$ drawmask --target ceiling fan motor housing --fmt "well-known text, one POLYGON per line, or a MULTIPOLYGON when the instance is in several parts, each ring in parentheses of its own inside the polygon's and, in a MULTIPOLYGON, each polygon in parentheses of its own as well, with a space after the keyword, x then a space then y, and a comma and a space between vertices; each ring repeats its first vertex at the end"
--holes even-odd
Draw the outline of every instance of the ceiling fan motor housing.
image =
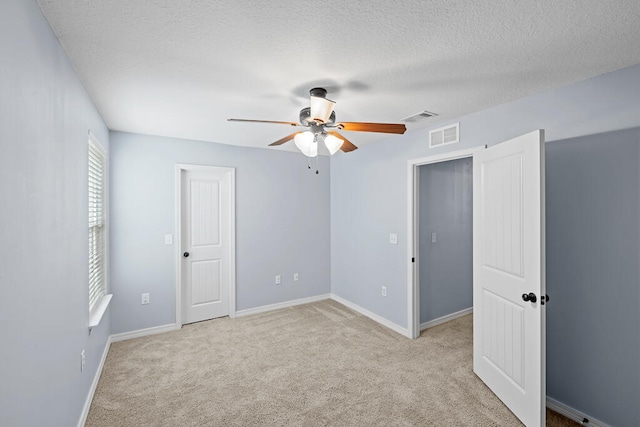
MULTIPOLYGON (((311 116, 309 107, 301 109, 299 118, 302 125, 308 127, 316 125, 322 125, 314 120, 309 120, 311 116)), ((325 125, 331 125, 335 123, 336 114, 334 110, 331 114, 325 125)))

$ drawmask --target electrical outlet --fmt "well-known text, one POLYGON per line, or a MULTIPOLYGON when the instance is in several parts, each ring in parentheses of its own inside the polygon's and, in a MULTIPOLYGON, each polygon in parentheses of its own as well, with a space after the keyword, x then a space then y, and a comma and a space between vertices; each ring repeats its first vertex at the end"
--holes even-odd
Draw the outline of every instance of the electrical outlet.
POLYGON ((276 285, 280 285, 281 283, 281 275, 276 275, 275 278, 275 283, 276 285))
POLYGON ((150 302, 150 297, 149 293, 143 293, 141 296, 141 304, 144 305, 149 304, 150 302))
POLYGON ((387 295, 387 290, 386 286, 382 286, 381 289, 381 295, 386 297, 387 295))
POLYGON ((299 275, 298 273, 294 273, 293 276, 293 281, 295 282, 299 280, 299 275))
POLYGON ((398 244, 398 237, 396 233, 390 233, 389 238, 389 243, 392 244, 398 244))
POLYGON ((85 366, 85 352, 84 348, 81 352, 81 374, 84 370, 85 366))

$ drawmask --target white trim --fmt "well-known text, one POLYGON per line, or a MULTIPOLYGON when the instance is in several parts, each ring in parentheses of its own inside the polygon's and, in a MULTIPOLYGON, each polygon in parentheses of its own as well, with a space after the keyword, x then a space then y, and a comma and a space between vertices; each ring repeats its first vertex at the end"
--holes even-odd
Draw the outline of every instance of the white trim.
POLYGON ((85 425, 96 389, 103 370, 104 366, 110 347, 112 340, 111 336, 109 336, 106 343, 103 353, 95 374, 83 407, 81 415, 78 423, 78 427, 82 427, 85 425))
POLYGON ((175 218, 174 233, 176 237, 174 241, 175 247, 175 252, 174 257, 176 265, 175 269, 176 273, 175 281, 176 287, 176 291, 175 300, 176 304, 175 311, 175 324, 181 324, 182 315, 181 312, 181 279, 182 275, 181 248, 182 243, 181 240, 181 198, 182 200, 181 191, 181 173, 182 169, 180 164, 176 164, 175 169, 175 201, 174 205, 175 213, 175 218))
POLYGON ((463 158, 472 157, 474 153, 484 150, 487 147, 483 146, 479 146, 481 147, 476 147, 465 149, 448 152, 431 156, 424 157, 413 159, 408 160, 409 166, 419 166, 427 164, 438 163, 445 161, 454 160, 463 158))
POLYGON ((315 302, 330 299, 332 294, 323 294, 317 296, 309 297, 278 303, 247 309, 236 311, 236 317, 242 317, 271 311, 315 302))
POLYGON ((110 338, 112 343, 136 338, 168 332, 177 330, 181 329, 181 325, 177 323, 173 323, 175 324, 170 324, 142 329, 123 333, 115 334, 111 335, 110 338))
POLYGON ((90 314, 89 321, 89 326, 88 326, 90 330, 99 325, 100 322, 112 298, 113 294, 105 294, 101 299, 90 314))
POLYGON ((181 204, 182 196, 181 191, 182 187, 181 176, 181 172, 184 170, 224 171, 229 174, 230 186, 229 215, 230 221, 229 266, 228 315, 231 319, 236 317, 236 263, 235 224, 236 220, 235 209, 235 191, 236 187, 235 180, 235 168, 227 167, 204 165, 182 164, 176 164, 175 169, 175 233, 176 237, 175 241, 176 283, 176 298, 175 320, 177 325, 182 325, 181 294, 182 266, 182 243, 181 204))
POLYGON ((408 260, 407 267, 407 278, 408 282, 407 289, 407 321, 408 337, 412 339, 418 338, 420 329, 418 324, 420 316, 415 314, 419 312, 419 296, 416 292, 416 287, 412 284, 417 280, 418 270, 416 261, 418 260, 417 245, 415 245, 413 231, 418 228, 415 224, 417 216, 415 199, 418 189, 417 170, 414 164, 409 161, 407 170, 408 184, 408 193, 407 198, 408 202, 407 215, 407 256, 408 260))
POLYGON ((420 324, 420 331, 430 328, 434 327, 447 322, 472 313, 473 311, 473 307, 469 307, 469 308, 458 311, 441 317, 430 321, 425 322, 420 324))
POLYGON ((605 427, 610 427, 609 425, 588 415, 581 412, 558 401, 548 396, 546 398, 546 407, 568 418, 581 424, 586 426, 605 427), (588 422, 584 422, 585 418, 588 422))
POLYGON ((330 298, 353 310, 363 315, 368 317, 378 323, 406 337, 411 338, 407 329, 388 320, 379 315, 361 307, 360 306, 345 299, 337 295, 332 293, 330 298))
POLYGON ((235 210, 236 202, 236 193, 235 168, 227 168, 229 172, 230 185, 231 189, 229 197, 229 211, 231 227, 230 233, 229 250, 230 255, 229 262, 229 303, 228 316, 232 319, 236 317, 236 239, 236 214, 235 210))
POLYGON ((408 217, 407 224, 407 253, 408 257, 407 278, 407 306, 408 324, 407 336, 413 339, 417 338, 420 332, 419 315, 419 287, 417 261, 418 261, 418 240, 416 234, 418 233, 417 218, 417 191, 418 187, 417 172, 417 167, 422 165, 436 163, 470 157, 475 153, 484 149, 484 146, 467 149, 454 151, 432 156, 408 160, 407 164, 408 200, 407 213, 408 217), (412 263, 412 257, 416 261, 412 263))

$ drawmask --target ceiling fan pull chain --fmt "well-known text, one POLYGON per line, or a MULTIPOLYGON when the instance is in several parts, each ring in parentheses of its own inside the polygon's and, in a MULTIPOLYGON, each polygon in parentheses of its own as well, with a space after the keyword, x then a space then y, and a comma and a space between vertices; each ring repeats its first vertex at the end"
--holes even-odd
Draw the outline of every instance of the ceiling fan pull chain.
POLYGON ((318 157, 320 156, 316 155, 316 174, 319 174, 318 165, 318 157))

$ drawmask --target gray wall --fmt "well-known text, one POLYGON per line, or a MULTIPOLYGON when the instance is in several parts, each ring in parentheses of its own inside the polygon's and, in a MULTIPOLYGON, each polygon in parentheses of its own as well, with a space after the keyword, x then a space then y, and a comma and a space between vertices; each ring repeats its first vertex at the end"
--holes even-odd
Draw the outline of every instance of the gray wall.
POLYGON ((336 155, 331 160, 331 222, 332 292, 403 327, 407 327, 407 270, 411 255, 407 253, 407 164, 408 160, 486 144, 492 145, 539 128, 544 128, 548 141, 640 126, 640 64, 628 68, 461 117, 450 122, 460 122, 461 143, 428 149, 428 130, 446 124, 435 122, 429 127, 393 137, 381 142, 362 147, 350 155, 336 155), (389 245, 389 232, 398 232, 399 245, 389 245), (383 298, 380 294, 380 285, 387 285, 389 295, 383 298))
POLYGON ((107 129, 75 74, 62 49, 34 0, 3 0, 0 4, 0 363, 0 426, 72 426, 77 424, 109 334, 109 312, 90 337, 88 333, 88 300, 87 143, 89 129, 108 148, 107 129), (80 352, 86 349, 86 369, 80 373, 80 352))
MULTIPOLYGON (((431 126, 364 147, 348 156, 335 155, 331 160, 331 221, 332 292, 403 327, 407 327, 407 270, 411 255, 407 251, 408 160, 486 144, 492 145, 539 128, 545 129, 547 141, 552 141, 636 127, 640 126, 640 64, 622 70, 535 95, 459 118, 461 143, 432 149, 428 149, 428 130, 446 124, 434 122, 431 126), (388 232, 398 232, 398 245, 388 244, 388 232), (382 283, 388 287, 388 297, 382 297, 379 290, 382 283)), ((603 396, 593 387, 589 405, 575 407, 605 422, 613 422, 610 415, 617 407, 604 411, 594 403, 603 396)), ((570 384, 573 377, 566 372, 555 372, 556 378, 549 384, 548 393, 562 401, 563 393, 555 388, 561 383, 570 384)), ((605 359, 610 350, 592 339, 588 357, 605 359)), ((577 362, 587 352, 575 353, 574 368, 587 378, 594 373, 577 362)), ((548 347, 548 360, 561 359, 563 350, 553 346, 553 340, 548 347)), ((628 254, 614 247, 612 252, 602 254, 612 260, 626 259, 628 254)), ((582 311, 582 307, 573 305, 566 307, 568 317, 582 311)), ((621 409, 631 414, 637 414, 635 407, 621 409)), ((633 232, 637 232, 640 220, 636 215, 633 232)), ((637 291, 638 281, 628 285, 637 291)), ((606 306, 608 314, 616 308, 606 306)), ((629 396, 638 402, 640 396, 629 396)), ((636 371, 640 368, 636 359, 636 371)))
POLYGON ((640 236, 640 129, 636 128, 552 142, 546 146, 547 290, 551 299, 547 307, 547 374, 549 396, 616 426, 637 426, 640 416, 640 236))
POLYGON ((472 157, 419 166, 418 220, 419 252, 419 265, 420 324, 472 307, 473 264, 472 235, 472 212, 473 185, 472 178, 472 157), (432 235, 435 231, 437 241, 432 243, 432 235))
POLYGON ((325 156, 319 160, 320 175, 307 169, 307 160, 302 154, 275 150, 237 147, 221 144, 112 132, 111 137, 111 282, 114 295, 112 305, 112 332, 118 333, 175 323, 175 246, 164 246, 164 234, 175 234, 175 164, 180 163, 236 167, 236 251, 237 311, 330 292, 330 269, 329 161, 325 156), (140 304, 141 292, 149 292, 151 303, 144 306, 140 304), (282 274, 282 285, 274 285, 275 274, 282 274), (294 272, 299 272, 300 280, 293 285, 294 272))

